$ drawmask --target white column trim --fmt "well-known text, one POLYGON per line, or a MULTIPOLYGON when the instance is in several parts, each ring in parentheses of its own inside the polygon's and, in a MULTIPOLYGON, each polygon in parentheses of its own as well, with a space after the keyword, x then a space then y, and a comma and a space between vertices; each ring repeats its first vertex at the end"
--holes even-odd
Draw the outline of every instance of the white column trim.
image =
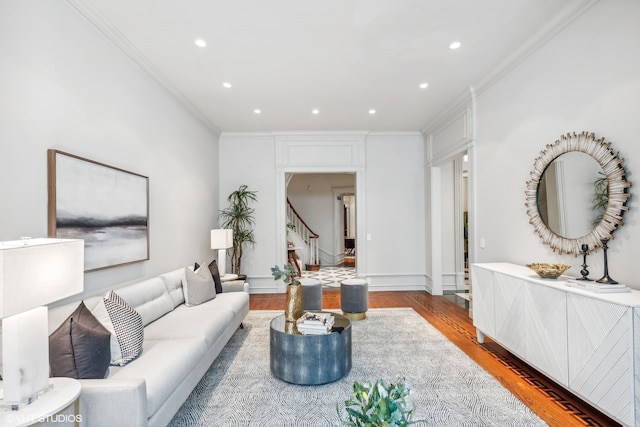
POLYGON ((464 290, 464 234, 463 229, 464 225, 463 210, 463 198, 464 194, 463 187, 463 161, 462 156, 457 156, 454 161, 454 238, 455 240, 454 245, 455 249, 454 258, 454 262, 456 277, 456 290, 464 290))
MULTIPOLYGON (((431 252, 431 272, 431 279, 430 290, 433 295, 442 295, 444 279, 443 275, 441 250, 442 246, 441 219, 442 215, 440 171, 442 165, 467 152, 470 166, 468 178, 469 206, 469 223, 470 239, 469 244, 475 244, 475 239, 471 238, 472 223, 472 210, 475 210, 475 181, 473 175, 476 169, 471 166, 475 160, 473 150, 476 131, 475 116, 475 91, 471 86, 465 96, 465 102, 458 104, 459 109, 455 111, 449 111, 449 116, 442 116, 431 128, 425 129, 426 153, 426 169, 432 181, 427 183, 430 189, 429 199, 430 211, 431 252)), ((472 261, 470 245, 470 261, 472 261)))

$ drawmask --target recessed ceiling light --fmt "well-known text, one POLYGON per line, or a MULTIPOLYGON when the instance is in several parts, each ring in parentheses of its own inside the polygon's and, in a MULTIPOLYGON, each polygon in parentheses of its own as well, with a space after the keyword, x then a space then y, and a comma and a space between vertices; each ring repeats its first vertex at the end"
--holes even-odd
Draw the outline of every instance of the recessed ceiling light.
POLYGON ((419 86, 420 89, 426 89, 429 85, 429 84, 425 82, 426 83, 421 83, 419 86))
POLYGON ((233 86, 228 82, 223 82, 222 85, 225 88, 230 88, 233 86))
POLYGON ((374 109, 370 109, 369 112, 369 114, 374 115, 372 114, 376 114, 376 110, 374 109))
POLYGON ((449 46, 450 49, 453 50, 457 49, 461 47, 461 43, 458 41, 453 41, 449 46))
POLYGON ((257 114, 261 114, 262 111, 259 109, 254 109, 254 113, 257 114))
POLYGON ((196 39, 194 42, 196 46, 201 47, 206 47, 207 45, 206 41, 202 39, 196 39))
POLYGON ((317 115, 319 114, 319 110, 317 109, 313 109, 312 112, 312 114, 317 115))

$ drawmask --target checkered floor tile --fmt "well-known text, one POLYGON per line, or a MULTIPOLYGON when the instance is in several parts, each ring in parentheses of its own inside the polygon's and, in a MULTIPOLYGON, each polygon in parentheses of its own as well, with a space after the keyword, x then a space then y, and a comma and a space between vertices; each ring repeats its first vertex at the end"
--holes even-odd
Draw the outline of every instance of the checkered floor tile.
POLYGON ((319 271, 302 271, 302 278, 314 278, 322 281, 323 287, 334 288, 340 288, 340 281, 355 278, 355 267, 321 267, 319 271))

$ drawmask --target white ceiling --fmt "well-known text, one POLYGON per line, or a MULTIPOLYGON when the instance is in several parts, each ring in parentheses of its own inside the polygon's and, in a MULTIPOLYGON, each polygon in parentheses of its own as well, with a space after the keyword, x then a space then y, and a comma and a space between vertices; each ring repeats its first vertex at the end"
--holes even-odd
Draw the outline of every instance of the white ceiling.
POLYGON ((175 94, 215 129, 222 131, 357 130, 388 131, 419 131, 470 87, 480 84, 497 71, 507 58, 522 50, 555 20, 580 7, 586 0, 189 0, 69 0, 146 70, 175 94), (204 49, 194 45, 196 38, 203 38, 208 44, 204 49), (463 44, 457 51, 447 48, 454 40, 463 44), (231 89, 222 88, 223 81, 232 83, 231 89), (428 81, 429 87, 423 90, 417 86, 428 81), (256 107, 263 111, 259 116, 253 112, 256 107), (317 107, 319 114, 311 114, 317 107))

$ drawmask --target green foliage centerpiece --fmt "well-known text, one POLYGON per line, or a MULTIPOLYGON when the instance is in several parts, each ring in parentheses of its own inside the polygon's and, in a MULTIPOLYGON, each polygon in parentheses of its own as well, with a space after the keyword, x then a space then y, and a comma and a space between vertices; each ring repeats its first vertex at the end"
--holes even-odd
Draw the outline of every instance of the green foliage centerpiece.
POLYGON ((276 265, 270 269, 275 280, 279 280, 282 279, 287 286, 285 313, 285 320, 288 322, 294 322, 303 315, 303 299, 302 290, 300 282, 296 279, 297 275, 297 271, 290 263, 286 263, 282 270, 276 265))
POLYGON ((410 397, 410 389, 406 386, 404 378, 395 383, 387 384, 382 380, 378 380, 372 384, 353 382, 353 392, 349 399, 345 401, 347 419, 344 419, 338 404, 336 407, 343 426, 356 427, 391 426, 408 426, 421 421, 412 421, 415 409, 410 397))

